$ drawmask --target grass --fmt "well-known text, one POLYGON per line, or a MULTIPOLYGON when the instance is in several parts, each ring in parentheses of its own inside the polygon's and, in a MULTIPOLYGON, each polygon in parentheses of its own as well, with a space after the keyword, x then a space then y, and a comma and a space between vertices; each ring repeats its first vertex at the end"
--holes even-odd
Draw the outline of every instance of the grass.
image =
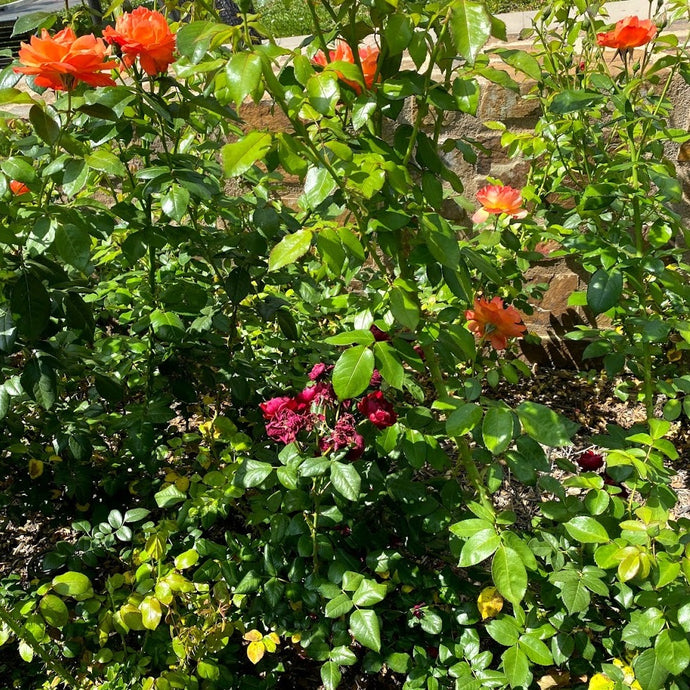
MULTIPOLYGON (((307 4, 305 0, 259 0, 255 2, 256 9, 261 14, 262 22, 271 33, 277 37, 304 35, 312 32, 312 23, 307 4)), ((535 9, 543 5, 545 0, 487 0, 487 8, 494 13, 535 9)), ((319 15, 325 29, 329 26, 329 19, 325 11, 320 11, 319 15)))

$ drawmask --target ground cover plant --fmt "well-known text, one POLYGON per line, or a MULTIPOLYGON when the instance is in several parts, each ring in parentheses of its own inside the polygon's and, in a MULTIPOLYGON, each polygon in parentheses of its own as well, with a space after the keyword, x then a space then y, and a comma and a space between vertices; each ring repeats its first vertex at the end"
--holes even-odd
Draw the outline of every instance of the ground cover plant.
MULTIPOLYGON (((536 19, 533 53, 503 47, 504 26, 479 3, 454 0, 437 3, 349 2, 312 8, 313 37, 294 52, 253 38, 262 21, 240 2, 243 22, 234 28, 215 21, 211 3, 176 5, 174 22, 164 7, 110 8, 101 37, 37 15, 22 25, 37 32, 1 76, 0 391, 2 510, 7 520, 63 527, 64 538, 30 564, 30 572, 0 580, 0 658, 7 687, 128 689, 317 687, 496 688, 687 689, 690 676, 690 537, 669 480, 677 453, 670 433, 689 416, 687 229, 674 207, 681 191, 665 145, 686 142, 688 134, 669 125, 671 83, 688 75, 687 49, 660 22, 633 17, 611 26, 595 4, 554 2, 536 19), (522 320, 542 291, 523 275, 548 252, 577 259, 591 276, 586 293, 571 296, 600 317, 599 327, 575 331, 610 376, 622 375, 618 396, 643 401, 647 420, 630 429, 612 426, 585 450, 569 448, 578 424, 529 398, 514 406, 501 397, 501 386, 529 380, 530 370, 516 355, 516 343, 530 337, 522 320), (444 134, 444 119, 454 113, 476 114, 482 82, 519 90, 515 71, 529 77, 543 113, 533 137, 519 137, 495 121, 507 150, 533 162, 527 186, 490 179, 474 200, 466 198, 452 158, 485 155, 476 142, 444 134), (530 516, 498 501, 505 486, 532 487, 541 498, 530 516), (242 103, 266 99, 282 121, 280 128, 244 123, 242 103), (287 186, 298 184, 300 197, 287 204, 287 186)), ((664 3, 666 22, 684 17, 682 4, 664 3)))

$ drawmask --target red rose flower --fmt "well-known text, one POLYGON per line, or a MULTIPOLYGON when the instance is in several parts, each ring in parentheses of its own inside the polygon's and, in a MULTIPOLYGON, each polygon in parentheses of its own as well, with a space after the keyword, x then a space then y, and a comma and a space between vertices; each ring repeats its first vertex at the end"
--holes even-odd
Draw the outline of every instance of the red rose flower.
POLYGON ((613 48, 621 51, 641 46, 649 42, 656 36, 657 28, 655 24, 649 19, 640 20, 637 16, 629 16, 617 22, 615 28, 609 32, 597 34, 597 43, 601 46, 613 48))
POLYGON ((479 190, 476 195, 477 200, 482 206, 472 217, 473 222, 480 223, 488 219, 490 215, 496 215, 505 214, 510 215, 515 218, 523 218, 527 215, 527 211, 522 208, 523 200, 520 191, 509 186, 497 185, 488 185, 479 190))
MULTIPOLYGON (((378 56, 380 51, 377 47, 363 46, 359 48, 359 56, 365 85, 369 90, 373 85, 376 73, 378 56)), ((330 62, 335 62, 340 61, 355 64, 352 48, 343 40, 336 42, 335 50, 329 51, 329 60, 327 60, 325 54, 320 49, 314 56, 313 61, 317 64, 325 67, 330 62)), ((336 70, 335 72, 339 79, 348 85, 358 94, 362 91, 361 85, 356 81, 348 79, 340 72, 336 70)))
POLYGON ((473 332, 481 339, 488 339, 494 349, 501 350, 506 348, 508 338, 521 336, 527 329, 521 322, 521 315, 513 306, 504 306, 501 297, 494 297, 490 302, 483 298, 475 298, 473 309, 467 310, 465 315, 468 322, 468 329, 473 332))
POLYGON ((391 403, 385 399, 383 392, 379 390, 368 394, 358 403, 357 407, 360 413, 372 422, 377 428, 382 429, 393 425, 397 419, 397 415, 391 403))
POLYGON ((107 72, 118 67, 117 63, 109 60, 109 50, 103 40, 91 34, 77 38, 73 30, 68 27, 52 36, 44 28, 40 37, 32 36, 29 44, 22 42, 18 57, 20 65, 13 68, 15 72, 34 76, 34 81, 37 86, 70 91, 81 81, 93 86, 102 86, 115 85, 115 82, 107 72))
POLYGON ((576 458, 576 462, 583 471, 595 471, 604 466, 604 459, 602 455, 589 450, 584 452, 578 457, 576 458))
POLYGON ((280 396, 267 400, 259 405, 263 413, 265 419, 272 419, 276 414, 284 409, 290 409, 294 410, 296 406, 295 400, 288 396, 280 396))
POLYGON ((140 6, 130 13, 125 13, 117 18, 114 28, 109 26, 104 30, 103 35, 107 42, 119 45, 123 55, 123 61, 129 68, 138 57, 142 69, 150 76, 166 72, 169 66, 174 60, 174 52, 176 44, 175 36, 171 31, 165 18, 161 13, 140 6))
POLYGON ((376 325, 372 324, 369 329, 371 333, 374 337, 375 341, 380 342, 385 342, 391 340, 391 335, 377 327, 376 325))

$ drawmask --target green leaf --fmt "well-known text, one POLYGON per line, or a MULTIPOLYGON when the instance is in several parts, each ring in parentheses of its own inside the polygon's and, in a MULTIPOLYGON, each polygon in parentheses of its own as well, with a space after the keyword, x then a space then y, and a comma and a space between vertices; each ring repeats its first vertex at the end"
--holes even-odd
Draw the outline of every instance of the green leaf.
POLYGON ((404 378, 404 368, 391 346, 386 342, 376 342, 374 346, 374 352, 380 372, 385 382, 392 387, 402 389, 404 378))
POLYGON ((468 63, 473 64, 480 50, 486 43, 491 33, 491 18, 484 4, 472 2, 468 0, 454 0, 451 6, 450 26, 455 45, 458 52, 468 63))
POLYGON ((593 275, 590 280, 587 290, 587 303, 596 315, 606 312, 614 306, 618 304, 623 290, 623 275, 614 269, 609 272, 603 269, 599 269, 593 275))
POLYGON ((315 74, 308 79, 306 87, 306 91, 309 102, 316 111, 323 115, 330 116, 334 115, 336 106, 339 100, 340 94, 337 76, 334 73, 325 71, 320 73, 315 74))
POLYGON ((393 287, 389 294, 391 311, 396 320, 402 325, 412 331, 416 330, 420 318, 419 307, 413 298, 412 294, 398 287, 393 287))
POLYGON ((634 659, 633 664, 633 668, 636 679, 644 690, 661 690, 664 686, 665 681, 668 674, 666 670, 660 662, 654 649, 647 649, 634 659))
POLYGON ((51 626, 57 628, 61 628, 66 625, 69 619, 69 614, 67 606, 58 596, 52 594, 48 594, 43 597, 39 603, 39 611, 47 623, 51 626))
POLYGON ((388 16, 386 24, 384 28, 383 34, 388 50, 388 56, 398 55, 403 52, 409 45, 414 33, 412 23, 408 15, 395 13, 388 16))
POLYGON ((570 439, 577 429, 579 425, 558 414, 546 406, 526 400, 515 409, 524 430, 530 436, 540 443, 552 447, 562 447, 570 444, 570 439))
POLYGON ((22 158, 14 156, 3 160, 0 164, 0 168, 10 179, 29 184, 36 179, 36 172, 30 163, 22 158))
POLYGON ((308 252, 311 246, 312 236, 312 232, 307 229, 300 229, 293 233, 286 235, 272 250, 269 256, 268 267, 269 271, 274 271, 293 263, 302 256, 308 252))
POLYGON ((507 649, 502 656, 502 667, 511 687, 515 688, 528 687, 532 679, 532 675, 529 668, 529 660, 523 651, 518 646, 514 646, 507 649))
POLYGON ((175 484, 171 484, 157 492, 154 496, 155 501, 159 508, 168 508, 173 506, 186 500, 186 494, 178 489, 175 484))
POLYGON ((34 656, 34 651, 33 647, 23 640, 20 639, 18 643, 18 651, 20 656, 25 662, 30 663, 34 656))
POLYGON ((11 312, 0 308, 0 352, 8 353, 11 351, 16 339, 17 329, 11 316, 11 312))
POLYGON ((367 388, 374 369, 374 353, 362 344, 344 351, 336 362, 332 375, 333 389, 340 400, 352 398, 360 394, 367 388))
POLYGON ((353 607, 353 602, 347 594, 341 593, 326 604, 325 609, 325 615, 329 618, 337 618, 349 612, 353 607))
POLYGON ((83 229, 71 224, 67 224, 58 226, 55 236, 55 247, 63 260, 68 264, 83 272, 87 272, 91 256, 91 239, 89 234, 83 229))
POLYGON ((538 62, 531 53, 522 50, 497 48, 492 51, 498 55, 505 63, 517 70, 522 72, 536 81, 541 81, 542 75, 541 68, 538 62))
POLYGON ((7 391, 4 386, 0 386, 0 420, 4 419, 9 411, 11 402, 11 397, 7 391))
POLYGON ((357 471, 353 465, 332 461, 330 469, 330 476, 331 482, 336 491, 349 500, 356 501, 359 497, 361 479, 357 471))
POLYGON ((236 107, 240 106, 247 96, 256 92, 261 82, 262 67, 261 58, 257 54, 247 51, 240 51, 231 56, 225 67, 228 95, 236 107))
POLYGON ((172 184, 168 192, 161 197, 161 209, 165 214, 175 221, 180 222, 186 213, 190 199, 190 194, 188 189, 177 184, 172 184))
POLYGON ((582 543, 604 543, 611 540, 603 525, 594 518, 587 516, 576 516, 564 524, 566 530, 571 537, 582 543))
POLYGON ((591 600, 591 596, 584 583, 582 578, 578 572, 569 571, 566 576, 561 580, 557 580, 556 584, 559 588, 561 592, 561 597, 566 607, 567 611, 571 614, 586 610, 589 605, 591 600))
POLYGON ((127 169, 118 156, 106 150, 100 149, 91 154, 87 155, 85 159, 89 167, 97 171, 105 173, 111 176, 120 177, 125 177, 127 174, 127 169))
POLYGON ((324 690, 336 690, 342 678, 341 672, 339 670, 338 664, 332 661, 327 661, 321 666, 320 673, 321 679, 323 684, 324 690))
POLYGON ((52 581, 52 587, 58 595, 71 597, 78 601, 82 601, 92 597, 94 593, 89 578, 84 574, 72 571, 56 576, 52 581))
POLYGON ((310 167, 305 177, 304 188, 304 200, 308 208, 315 209, 331 195, 335 191, 337 184, 329 172, 324 168, 310 167))
POLYGON ((501 544, 501 538, 492 527, 491 529, 484 529, 472 535, 464 545, 459 560, 459 567, 469 567, 477 564, 490 557, 501 544))
POLYGON ((487 448, 493 455, 499 455, 507 449, 513 437, 513 430, 514 424, 512 412, 508 409, 501 407, 492 407, 487 412, 484 418, 482 426, 482 437, 487 448))
POLYGON ((450 436, 457 437, 462 436, 472 431, 482 419, 483 413, 482 407, 475 403, 465 403, 451 413, 446 422, 446 433, 450 436))
POLYGON ((259 485, 265 481, 272 472, 273 466, 269 463, 251 459, 246 459, 237 471, 235 477, 235 484, 244 488, 251 488, 259 485))
POLYGON ((156 336, 162 340, 175 342, 180 340, 184 333, 184 325, 178 315, 172 312, 163 311, 159 309, 155 309, 150 315, 151 326, 156 336))
POLYGON ((39 11, 26 14, 22 14, 16 21, 13 29, 12 36, 19 36, 33 31, 40 28, 49 28, 54 24, 57 19, 57 13, 48 11, 39 11))
POLYGON ((57 380, 55 371, 43 357, 39 358, 32 358, 25 366, 20 379, 23 390, 42 407, 47 410, 51 409, 57 398, 57 380))
POLYGON ((262 159, 272 148, 272 135, 267 132, 253 130, 237 142, 227 144, 222 148, 221 152, 225 174, 230 177, 238 176, 248 171, 257 161, 262 159))
POLYGON ((51 310, 51 300, 41 281, 32 274, 27 272, 23 272, 13 287, 11 297, 11 304, 12 316, 19 332, 29 342, 37 340, 48 324, 51 310))
POLYGON ((556 94, 549 106, 549 111, 555 114, 565 114, 580 111, 588 108, 602 101, 604 97, 601 93, 577 90, 565 90, 556 94))
POLYGON ((678 610, 677 613, 678 622, 681 627, 686 633, 690 634, 690 602, 683 604, 678 610))
POLYGON ((349 623, 350 631, 353 636, 359 643, 372 650, 378 653, 381 649, 380 628, 379 620, 375 612, 371 610, 360 609, 351 614, 349 623))
POLYGON ((149 630, 155 630, 159 625, 162 615, 162 610, 160 602, 156 597, 150 596, 146 596, 138 606, 142 616, 142 623, 145 628, 149 630))
POLYGON ((516 644, 520 636, 520 629, 513 617, 503 616, 492 620, 487 624, 486 629, 489 634, 495 641, 504 646, 510 647, 516 644))
POLYGON ((380 602, 384 599, 387 593, 387 588, 385 584, 370 580, 364 579, 352 596, 353 603, 357 606, 362 607, 368 607, 380 602))
POLYGON ((176 569, 181 570, 191 567, 196 564, 199 559, 199 552, 195 549, 190 549, 175 557, 174 564, 176 569))
POLYGON ((521 636, 519 643, 519 647, 524 651, 529 659, 536 664, 544 666, 551 666, 554 662, 553 657, 548 647, 534 634, 526 634, 521 636))
POLYGON ((664 666, 666 670, 675 675, 680 675, 687 668, 690 663, 690 643, 688 642, 687 635, 680 631, 675 629, 665 629, 660 633, 656 639, 654 647, 658 661, 664 666))
POLYGON ((511 548, 501 545, 494 555, 492 563, 492 578, 495 585, 503 597, 515 605, 520 603, 526 591, 528 581, 526 569, 518 553, 511 548))
POLYGON ((39 137, 47 144, 52 145, 57 142, 60 135, 60 130, 59 123, 54 120, 40 105, 33 105, 29 112, 29 119, 39 137))

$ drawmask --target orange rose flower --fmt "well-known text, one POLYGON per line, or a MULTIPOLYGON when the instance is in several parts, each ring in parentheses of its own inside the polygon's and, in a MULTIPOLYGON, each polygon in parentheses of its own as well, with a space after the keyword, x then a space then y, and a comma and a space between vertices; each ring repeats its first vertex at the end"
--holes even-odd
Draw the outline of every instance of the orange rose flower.
MULTIPOLYGON (((362 69, 364 82, 367 88, 371 89, 373 85, 377 67, 377 62, 380 50, 376 47, 366 46, 359 47, 359 56, 362 69)), ((329 61, 321 50, 315 54, 313 60, 315 63, 325 67, 330 62, 342 61, 354 64, 354 56, 350 47, 345 41, 340 40, 336 43, 335 50, 329 51, 329 61)), ((336 71, 338 78, 349 86, 358 94, 362 91, 361 86, 358 82, 348 79, 340 72, 336 71)))
POLYGON ((626 50, 641 46, 649 42, 656 36, 657 28, 655 24, 649 19, 641 20, 635 16, 631 16, 618 21, 615 27, 612 31, 597 34, 597 43, 601 46, 613 48, 620 50, 626 50))
POLYGON ((81 81, 93 86, 115 85, 115 82, 107 72, 117 67, 117 63, 109 60, 109 51, 103 40, 90 34, 78 38, 69 26, 52 36, 43 28, 41 38, 35 36, 31 37, 29 45, 22 42, 18 57, 21 65, 13 68, 15 72, 34 76, 36 86, 52 88, 56 90, 72 90, 81 81))
POLYGON ((508 338, 521 336, 526 330, 519 312, 513 306, 505 306, 500 297, 494 297, 490 302, 483 298, 475 298, 472 310, 467 310, 465 316, 468 321, 468 329, 481 339, 487 339, 495 350, 502 350, 506 348, 508 338))
POLYGON ((150 77, 166 72, 170 64, 174 62, 175 36, 171 31, 165 18, 161 13, 140 6, 130 13, 125 13, 116 19, 115 28, 108 26, 104 31, 103 36, 110 43, 116 43, 121 49, 123 56, 123 61, 129 68, 138 57, 141 67, 150 77))
POLYGON ((16 196, 22 195, 30 192, 29 188, 23 183, 15 180, 11 180, 9 185, 12 193, 16 196))
POLYGON ((476 195, 477 200, 483 206, 472 217, 473 222, 480 223, 488 219, 491 214, 508 214, 515 218, 522 218, 527 215, 527 211, 522 208, 523 200, 520 191, 509 186, 495 185, 488 185, 479 190, 476 195))

